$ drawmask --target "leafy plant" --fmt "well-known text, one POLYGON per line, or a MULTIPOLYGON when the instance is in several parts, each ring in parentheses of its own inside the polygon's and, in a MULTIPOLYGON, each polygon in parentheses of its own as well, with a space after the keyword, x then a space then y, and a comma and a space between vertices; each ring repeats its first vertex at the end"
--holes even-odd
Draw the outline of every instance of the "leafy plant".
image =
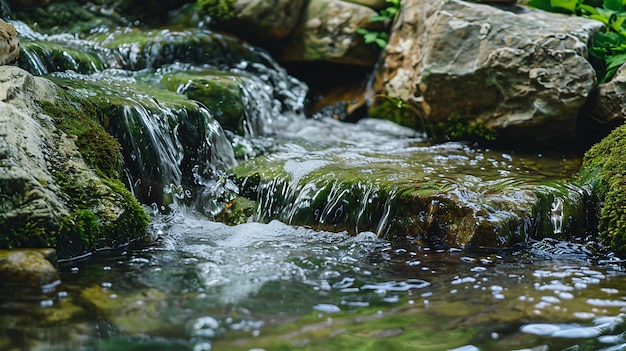
MULTIPOLYGON (((387 45, 389 37, 387 31, 375 31, 364 28, 361 28, 356 31, 363 36, 365 43, 373 43, 382 49, 387 45)), ((396 16, 399 11, 401 7, 401 0, 387 0, 385 1, 391 4, 376 15, 371 16, 370 19, 371 22, 384 22, 392 19, 396 16)))
POLYGON ((604 72, 601 82, 609 81, 614 75, 618 68, 622 66, 626 61, 626 0, 604 0, 601 7, 597 6, 598 4, 592 0, 529 0, 528 5, 533 7, 552 12, 570 14, 584 17, 600 21, 606 26, 607 31, 603 33, 598 33, 594 39, 594 43, 590 50, 591 55, 603 61, 604 63, 604 72))

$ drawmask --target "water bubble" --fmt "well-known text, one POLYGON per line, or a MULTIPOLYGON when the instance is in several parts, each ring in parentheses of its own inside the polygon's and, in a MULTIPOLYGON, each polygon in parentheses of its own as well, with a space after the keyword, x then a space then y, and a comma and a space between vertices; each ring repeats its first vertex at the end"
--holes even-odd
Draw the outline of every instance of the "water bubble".
POLYGON ((472 277, 464 277, 462 278, 458 278, 451 281, 451 284, 454 285, 462 284, 467 283, 472 283, 476 281, 476 278, 472 277))
POLYGON ((341 310, 338 306, 331 304, 317 304, 313 306, 313 309, 321 312, 330 313, 336 313, 341 311, 341 310))
POLYGON ((199 318, 193 323, 191 327, 191 331, 192 335, 197 336, 209 338, 215 338, 218 334, 218 330, 220 326, 219 322, 215 318, 208 316, 199 318))
POLYGON ((539 323, 534 324, 530 324, 524 325, 520 328, 521 333, 531 334, 541 336, 549 336, 562 329, 558 325, 539 323))
POLYGON ((592 298, 587 300, 587 304, 594 306, 601 307, 626 307, 626 301, 620 300, 599 299, 595 298, 592 298))
POLYGON ((591 319, 595 317, 596 316, 594 313, 588 312, 575 312, 573 313, 574 317, 581 319, 591 319))

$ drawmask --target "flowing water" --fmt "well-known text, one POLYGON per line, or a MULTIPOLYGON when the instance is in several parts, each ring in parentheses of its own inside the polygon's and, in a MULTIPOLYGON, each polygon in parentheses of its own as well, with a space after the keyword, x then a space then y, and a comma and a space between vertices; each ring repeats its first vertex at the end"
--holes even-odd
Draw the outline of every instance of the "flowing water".
POLYGON ((263 52, 206 31, 156 31, 140 34, 129 31, 96 33, 89 39, 35 33, 17 21, 26 59, 19 63, 36 75, 45 75, 67 90, 111 108, 110 131, 125 145, 126 182, 154 217, 151 225, 152 245, 100 252, 83 260, 65 260, 59 264, 61 283, 32 293, 10 288, 0 291, 0 350, 384 350, 626 350, 626 277, 620 260, 609 255, 599 256, 577 220, 564 215, 564 208, 570 210, 583 202, 584 190, 562 182, 575 172, 580 162, 575 156, 519 154, 508 150, 488 150, 461 143, 431 144, 421 135, 387 122, 370 120, 348 125, 331 119, 307 119, 302 115, 305 86, 289 76, 263 52), (509 243, 515 248, 433 245, 407 234, 388 241, 386 235, 403 226, 415 231, 421 223, 435 223, 461 233, 470 222, 453 223, 440 213, 452 210, 444 200, 433 201, 416 217, 403 217, 403 212, 414 212, 402 196, 432 195, 433 191, 448 193, 477 214, 471 221, 490 223, 514 217, 521 228, 509 243), (230 129, 219 119, 227 107, 195 102, 191 95, 198 80, 205 84, 226 80, 240 103, 241 123, 230 129), (248 191, 258 198, 257 214, 244 224, 230 226, 210 220, 248 191), (538 206, 535 214, 513 212, 511 203, 533 203, 538 188, 546 192, 548 207, 538 206), (547 238, 567 233, 574 243, 547 238), (233 170, 245 176, 240 184, 229 174, 233 170), (547 218, 542 226, 532 221, 534 215, 547 218), (256 174, 261 178, 252 190, 247 188, 256 174), (181 50, 192 44, 197 50, 181 50))

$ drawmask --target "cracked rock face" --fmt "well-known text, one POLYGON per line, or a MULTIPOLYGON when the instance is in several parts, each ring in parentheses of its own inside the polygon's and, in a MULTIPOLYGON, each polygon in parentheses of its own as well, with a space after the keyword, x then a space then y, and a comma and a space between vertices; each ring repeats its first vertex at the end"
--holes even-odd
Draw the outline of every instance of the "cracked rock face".
POLYGON ((0 65, 4 65, 13 63, 18 59, 19 55, 19 40, 18 35, 15 28, 10 24, 0 20, 0 65))
POLYGON ((510 11, 487 5, 454 0, 427 1, 423 0, 408 0, 403 2, 402 11, 392 30, 389 44, 384 53, 384 64, 379 71, 376 87, 379 92, 390 97, 399 98, 411 104, 426 121, 437 123, 458 115, 467 121, 481 124, 513 142, 551 143, 568 140, 573 137, 578 113, 596 83, 595 71, 587 59, 589 42, 595 33, 601 29, 602 24, 596 21, 544 12, 523 7, 515 7, 510 11))

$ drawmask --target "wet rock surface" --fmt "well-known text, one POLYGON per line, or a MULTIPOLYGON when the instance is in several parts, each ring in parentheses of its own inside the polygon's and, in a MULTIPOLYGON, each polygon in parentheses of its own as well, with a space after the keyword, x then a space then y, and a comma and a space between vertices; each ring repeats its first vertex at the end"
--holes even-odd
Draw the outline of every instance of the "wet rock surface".
POLYGON ((510 247, 527 239, 547 236, 566 237, 585 229, 585 189, 561 182, 559 178, 574 174, 580 162, 575 156, 570 160, 524 154, 510 154, 484 149, 477 149, 461 143, 429 145, 410 131, 384 121, 362 120, 357 125, 343 126, 341 132, 332 128, 342 122, 328 121, 300 124, 300 129, 289 131, 286 143, 271 155, 240 164, 234 171, 239 177, 245 178, 244 187, 259 202, 257 218, 264 221, 276 219, 292 224, 307 225, 321 230, 358 232, 371 231, 391 240, 401 241, 407 238, 425 246, 444 247, 510 247), (333 135, 323 132, 324 128, 335 131, 333 135))
POLYGON ((62 132, 54 125, 66 116, 52 116, 45 114, 39 104, 43 101, 49 104, 60 100, 61 93, 58 87, 48 80, 34 76, 18 67, 5 66, 0 68, 2 86, 0 94, 4 111, 0 120, 0 126, 3 130, 2 179, 3 189, 11 189, 2 199, 1 228, 5 234, 0 245, 5 248, 24 247, 58 247, 62 257, 81 255, 98 247, 126 243, 129 238, 109 233, 109 237, 97 238, 97 232, 113 228, 122 222, 128 226, 130 237, 138 237, 145 233, 147 218, 136 202, 124 188, 117 186, 114 179, 104 180, 97 175, 94 169, 87 165, 76 144, 77 139, 62 132))

